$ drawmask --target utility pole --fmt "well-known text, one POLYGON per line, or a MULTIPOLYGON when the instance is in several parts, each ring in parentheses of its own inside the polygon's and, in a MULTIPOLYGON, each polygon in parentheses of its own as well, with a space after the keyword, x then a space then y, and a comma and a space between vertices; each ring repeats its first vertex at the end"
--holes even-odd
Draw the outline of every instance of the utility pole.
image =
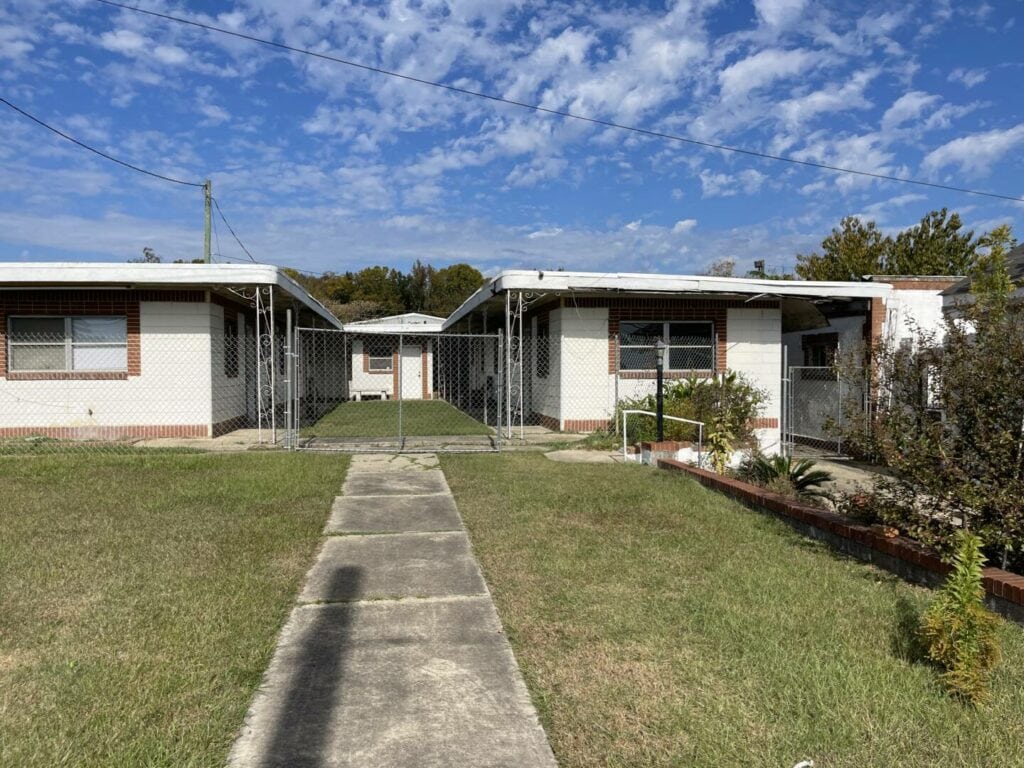
POLYGON ((212 191, 212 183, 208 178, 203 185, 204 195, 204 244, 203 259, 204 263, 211 263, 211 213, 212 191))

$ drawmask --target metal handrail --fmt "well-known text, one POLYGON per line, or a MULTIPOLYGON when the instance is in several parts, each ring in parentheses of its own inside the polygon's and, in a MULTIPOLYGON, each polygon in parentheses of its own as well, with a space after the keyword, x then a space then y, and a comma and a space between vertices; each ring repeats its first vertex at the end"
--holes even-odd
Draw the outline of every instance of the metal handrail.
MULTIPOLYGON (((697 464, 699 468, 702 464, 702 451, 703 433, 705 424, 702 422, 664 414, 662 418, 678 422, 696 425, 698 429, 697 464)), ((648 415, 657 418, 657 413, 649 411, 629 409, 622 411, 623 459, 626 460, 628 443, 627 436, 627 416, 633 414, 648 415)))

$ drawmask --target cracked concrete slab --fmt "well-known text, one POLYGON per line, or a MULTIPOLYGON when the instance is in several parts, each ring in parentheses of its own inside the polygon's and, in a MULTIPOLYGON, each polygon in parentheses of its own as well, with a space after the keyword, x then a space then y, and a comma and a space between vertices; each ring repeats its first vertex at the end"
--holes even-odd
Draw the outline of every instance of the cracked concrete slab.
POLYGON ((470 549, 468 538, 464 532, 445 533, 409 533, 332 537, 327 539, 300 595, 300 602, 309 602, 408 597, 426 597, 485 594, 486 589, 482 576, 470 549), (349 574, 348 578, 339 579, 338 574, 349 574))
POLYGON ((436 469, 440 466, 437 456, 433 454, 414 455, 410 454, 365 454, 356 457, 352 462, 349 469, 349 474, 406 471, 416 471, 428 469, 436 469))
POLYGON ((454 500, 449 494, 384 497, 340 497, 335 500, 325 533, 330 534, 349 533, 458 531, 463 527, 454 500))
POLYGON ((436 469, 422 469, 424 470, 388 472, 362 472, 350 473, 345 482, 343 492, 344 496, 383 496, 416 495, 449 492, 443 473, 436 469))
POLYGON ((555 768, 555 761, 488 596, 462 599, 304 606, 294 609, 266 678, 266 692, 258 694, 229 760, 230 768, 389 766, 415 768, 555 768))

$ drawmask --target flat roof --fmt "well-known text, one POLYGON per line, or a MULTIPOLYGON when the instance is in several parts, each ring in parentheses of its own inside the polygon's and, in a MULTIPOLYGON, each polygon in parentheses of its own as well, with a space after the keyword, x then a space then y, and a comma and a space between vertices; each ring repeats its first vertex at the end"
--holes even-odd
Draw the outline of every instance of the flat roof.
POLYGON ((861 298, 886 297, 892 293, 892 285, 880 282, 829 282, 713 277, 709 276, 521 270, 503 270, 464 302, 446 321, 445 328, 449 327, 497 295, 509 291, 594 294, 608 293, 663 294, 710 294, 749 296, 771 296, 816 299, 823 298, 861 298))
POLYGON ((277 266, 262 264, 180 264, 89 262, 2 262, 0 266, 0 290, 6 287, 29 288, 72 288, 77 286, 129 288, 163 286, 188 286, 208 288, 244 285, 266 285, 278 288, 339 329, 343 325, 329 310, 277 266))
POLYGON ((355 327, 376 333, 385 333, 392 334, 421 332, 422 333, 436 333, 441 331, 445 322, 445 318, 414 312, 400 314, 345 323, 346 330, 355 327))

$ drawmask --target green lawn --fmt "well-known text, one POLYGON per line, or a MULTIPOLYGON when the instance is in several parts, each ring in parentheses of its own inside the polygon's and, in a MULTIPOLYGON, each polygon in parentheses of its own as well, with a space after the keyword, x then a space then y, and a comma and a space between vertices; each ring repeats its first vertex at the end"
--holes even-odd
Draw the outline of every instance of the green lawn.
POLYGON ((347 462, 345 456, 266 453, 173 455, 173 454, 26 456, 0 460, 0 766, 221 766, 270 657, 277 635, 312 559, 332 498, 339 492, 347 462))
MULTIPOLYGON (((304 437, 372 438, 397 437, 399 433, 399 400, 379 401, 346 402, 339 405, 311 426, 301 430, 304 437)), ((488 427, 442 400, 401 400, 402 436, 449 436, 488 435, 492 432, 488 427)))
POLYGON ((442 464, 561 766, 789 766, 809 757, 820 768, 1022 765, 1024 738, 1024 631, 1014 624, 1000 623, 1005 657, 995 677, 993 702, 985 709, 972 710, 947 697, 933 668, 919 661, 908 629, 930 593, 798 536, 779 521, 747 509, 681 476, 635 466, 555 464, 537 453, 494 456, 444 456, 442 464))

